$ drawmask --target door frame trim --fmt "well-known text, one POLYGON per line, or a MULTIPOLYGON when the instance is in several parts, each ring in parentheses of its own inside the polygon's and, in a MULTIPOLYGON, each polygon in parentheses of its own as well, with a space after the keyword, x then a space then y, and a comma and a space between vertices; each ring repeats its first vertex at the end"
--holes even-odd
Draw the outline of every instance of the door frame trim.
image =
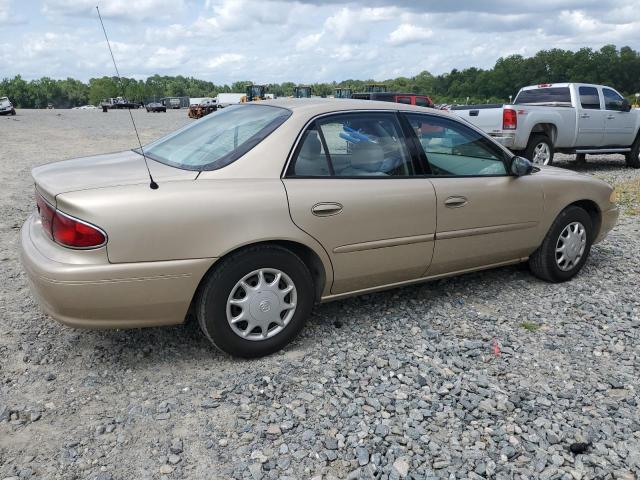
POLYGON ((440 232, 436 232, 436 240, 441 240, 466 237, 473 236, 497 233, 534 228, 540 223, 536 221, 530 221, 528 222, 524 222, 498 225, 465 229, 446 231, 440 232))
POLYGON ((431 242, 435 240, 435 234, 428 234, 424 235, 420 235, 404 237, 400 237, 380 240, 371 241, 340 246, 334 248, 332 252, 338 254, 343 253, 348 253, 360 251, 377 249, 419 243, 431 242))

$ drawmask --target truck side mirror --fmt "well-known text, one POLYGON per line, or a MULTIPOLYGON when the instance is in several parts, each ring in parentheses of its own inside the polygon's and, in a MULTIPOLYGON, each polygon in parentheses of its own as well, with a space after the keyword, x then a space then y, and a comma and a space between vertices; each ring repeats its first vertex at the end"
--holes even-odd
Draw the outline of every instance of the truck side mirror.
POLYGON ((626 99, 624 99, 622 100, 621 111, 625 112, 629 112, 631 110, 631 106, 630 102, 626 99))

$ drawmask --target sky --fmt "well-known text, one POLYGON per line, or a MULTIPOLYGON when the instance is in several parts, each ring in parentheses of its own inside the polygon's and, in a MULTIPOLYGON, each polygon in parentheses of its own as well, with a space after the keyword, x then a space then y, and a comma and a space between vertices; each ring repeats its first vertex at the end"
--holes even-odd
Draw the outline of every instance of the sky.
POLYGON ((524 2, 509 0, 394 0, 341 1, 299 0, 0 0, 0 78, 21 74, 27 80, 42 77, 87 79, 115 74, 94 6, 99 5, 121 75, 143 79, 152 74, 192 76, 219 84, 240 80, 268 83, 288 81, 303 83, 364 79, 382 80, 399 76, 412 76, 424 70, 437 74, 468 67, 491 68, 499 57, 514 54, 530 56, 542 49, 559 48, 576 50, 584 46, 597 48, 610 43, 640 50, 640 0, 540 0, 524 2))

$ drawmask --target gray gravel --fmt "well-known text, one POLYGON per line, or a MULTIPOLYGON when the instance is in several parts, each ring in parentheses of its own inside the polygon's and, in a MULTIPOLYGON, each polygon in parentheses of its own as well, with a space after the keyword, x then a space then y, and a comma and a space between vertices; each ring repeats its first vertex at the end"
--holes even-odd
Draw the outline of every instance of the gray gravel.
MULTIPOLYGON (((0 118, 0 142, 3 146, 0 188, 0 478, 90 479, 261 478, 355 478, 636 479, 640 474, 640 346, 640 301, 637 295, 640 276, 640 217, 624 217, 606 241, 595 247, 584 271, 570 283, 552 286, 532 278, 524 267, 504 268, 319 306, 299 339, 284 351, 262 360, 240 361, 221 355, 202 337, 194 323, 171 328, 124 331, 79 331, 59 325, 43 315, 32 298, 17 258, 18 230, 34 204, 29 171, 33 165, 74 156, 113 151, 135 145, 125 112, 61 111, 19 111, 16 117, 0 118)), ((562 158, 558 164, 617 182, 637 178, 640 172, 626 169, 621 158, 598 158, 578 167, 562 158)), ((185 110, 163 114, 134 113, 145 141, 188 122, 185 110)))

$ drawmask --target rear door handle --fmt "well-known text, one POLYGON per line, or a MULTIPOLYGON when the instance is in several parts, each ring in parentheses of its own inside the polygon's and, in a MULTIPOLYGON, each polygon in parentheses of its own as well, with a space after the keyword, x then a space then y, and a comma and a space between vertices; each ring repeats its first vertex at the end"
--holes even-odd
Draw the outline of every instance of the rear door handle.
POLYGON ((444 205, 450 208, 457 208, 465 206, 468 202, 467 198, 463 196, 450 196, 444 201, 444 205))
POLYGON ((324 203, 319 203, 313 206, 311 210, 315 216, 329 216, 336 215, 342 212, 343 207, 340 203, 328 202, 322 202, 324 203))
POLYGON ((608 119, 613 119, 617 118, 613 115, 611 114, 606 117, 608 119))
POLYGON ((590 116, 588 114, 584 113, 580 115, 580 118, 590 118, 590 116))

